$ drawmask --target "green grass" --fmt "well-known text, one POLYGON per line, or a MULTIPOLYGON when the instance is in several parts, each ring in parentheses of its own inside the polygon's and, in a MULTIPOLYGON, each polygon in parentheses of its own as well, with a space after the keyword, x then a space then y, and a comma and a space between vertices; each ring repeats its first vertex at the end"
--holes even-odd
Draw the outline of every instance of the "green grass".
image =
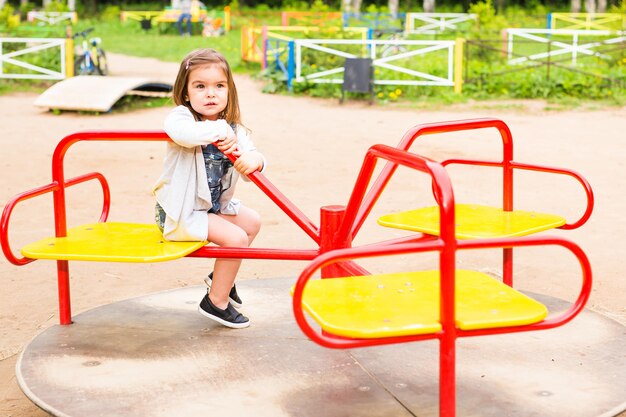
MULTIPOLYGON (((540 71, 512 73, 503 77, 488 76, 501 57, 481 59, 480 54, 472 54, 473 58, 468 67, 470 77, 485 72, 487 83, 481 82, 474 85, 466 85, 462 96, 456 95, 449 87, 414 87, 398 86, 376 87, 377 102, 381 104, 397 102, 407 106, 420 108, 424 106, 453 103, 465 103, 468 99, 479 100, 499 100, 511 98, 543 98, 552 102, 551 108, 570 108, 569 102, 580 102, 593 97, 599 106, 614 105, 624 105, 626 94, 621 88, 614 89, 612 97, 605 97, 606 87, 597 85, 596 80, 580 77, 567 73, 561 74, 556 68, 552 70, 550 82, 537 79, 540 71), (401 94, 394 94, 400 88, 401 94)), ((246 63, 241 61, 241 25, 252 23, 241 18, 235 18, 236 28, 222 37, 210 38, 199 36, 200 26, 196 26, 192 37, 180 37, 174 24, 162 24, 147 31, 142 30, 139 22, 133 20, 123 23, 116 18, 108 20, 82 19, 73 28, 75 33, 90 27, 96 28, 91 35, 102 38, 102 45, 106 52, 154 58, 167 62, 179 62, 191 50, 203 47, 212 47, 224 54, 235 72, 260 75, 260 65, 256 63, 246 63)), ((31 80, 3 80, 0 84, 0 95, 18 91, 42 91, 53 83, 31 80)), ((337 97, 341 94, 339 86, 322 85, 310 86, 295 83, 293 94, 304 94, 322 97, 337 97)), ((286 94, 282 75, 267 76, 267 92, 286 94)), ((308 65, 333 68, 338 63, 328 62, 328 55, 318 56, 314 54, 308 57, 308 65)), ((624 75, 626 58, 610 69, 600 64, 605 74, 612 73, 619 77, 624 75)), ((41 28, 23 23, 14 36, 42 32, 41 28)), ((428 72, 440 64, 437 58, 418 64, 417 70, 428 72)), ((64 29, 61 25, 57 27, 45 28, 46 32, 56 37, 61 37, 64 29)), ((386 76, 378 73, 377 78, 386 76)))
MULTIPOLYGON (((226 57, 234 72, 255 73, 260 70, 260 64, 252 64, 242 63, 240 49, 240 30, 234 30, 224 36, 216 38, 208 38, 195 34, 191 37, 181 37, 172 23, 160 28, 156 27, 148 31, 142 30, 138 21, 131 21, 124 23, 117 21, 110 21, 88 20, 83 19, 73 27, 74 34, 90 27, 96 28, 89 36, 102 38, 102 45, 106 52, 123 54, 140 57, 149 57, 158 59, 165 62, 180 62, 187 53, 194 49, 205 47, 210 47, 218 50, 226 57)), ((18 92, 33 92, 40 93, 44 91, 57 81, 50 81, 12 79, 0 80, 0 95, 18 92)), ((29 37, 63 37, 65 29, 61 26, 43 27, 23 23, 12 36, 29 37)), ((169 99, 165 100, 133 96, 130 96, 114 107, 116 111, 128 111, 140 108, 155 107, 169 104, 169 99)), ((200 30, 196 26, 194 30, 200 30)))
POLYGON ((22 92, 35 92, 39 93, 44 91, 57 81, 26 80, 12 79, 3 79, 0 83, 0 96, 7 94, 22 92))
POLYGON ((118 22, 83 22, 76 26, 77 31, 87 27, 96 27, 93 35, 103 38, 103 45, 106 51, 140 57, 151 57, 167 62, 180 62, 187 53, 195 49, 209 47, 216 49, 224 55, 234 71, 247 72, 259 69, 258 65, 251 66, 241 62, 240 41, 241 34, 239 29, 231 31, 224 36, 207 38, 195 33, 200 30, 198 26, 194 26, 194 36, 188 37, 181 37, 176 30, 175 24, 170 23, 158 25, 147 31, 141 29, 138 21, 131 20, 124 23, 118 22))
POLYGON ((209 47, 217 50, 225 56, 234 72, 252 74, 260 71, 260 64, 243 62, 241 58, 241 31, 238 27, 220 37, 204 37, 200 35, 201 29, 199 23, 193 26, 194 35, 190 37, 182 37, 178 34, 175 23, 162 23, 154 26, 148 31, 141 29, 139 21, 130 20, 126 22, 93 20, 91 21, 83 21, 76 25, 75 31, 80 31, 92 26, 97 29, 91 34, 102 38, 104 49, 109 52, 122 54, 131 56, 155 58, 161 61, 179 63, 186 54, 195 49, 209 47))

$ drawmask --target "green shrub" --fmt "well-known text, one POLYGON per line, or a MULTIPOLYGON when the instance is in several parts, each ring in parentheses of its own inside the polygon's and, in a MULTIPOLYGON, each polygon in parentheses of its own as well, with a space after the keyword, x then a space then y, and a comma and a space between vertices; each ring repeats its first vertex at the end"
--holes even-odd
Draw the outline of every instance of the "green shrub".
MULTIPOLYGON (((543 6, 537 5, 530 15, 519 7, 509 7, 503 15, 496 14, 490 0, 472 4, 472 11, 480 14, 478 25, 470 35, 464 33, 437 35, 436 39, 449 39, 465 35, 471 40, 479 40, 489 47, 475 48, 470 41, 467 45, 467 61, 464 70, 469 82, 463 84, 463 95, 457 96, 451 87, 375 85, 374 89, 378 102, 444 103, 474 99, 499 98, 513 98, 580 99, 609 100, 615 103, 624 103, 626 99, 626 59, 621 51, 602 53, 613 58, 579 56, 576 68, 555 58, 549 72, 545 66, 529 69, 533 64, 509 65, 502 51, 502 41, 499 30, 513 22, 524 22, 522 26, 545 27, 545 17, 537 16, 543 6), (489 30, 495 31, 496 35, 489 34, 489 30)), ((96 27, 93 36, 101 37, 105 51, 143 57, 154 57, 164 61, 177 62, 190 50, 209 45, 221 51, 228 59, 234 71, 259 74, 265 81, 265 91, 269 93, 287 93, 286 76, 270 61, 268 69, 260 73, 260 64, 241 62, 241 32, 236 29, 219 38, 204 38, 200 36, 181 38, 172 24, 143 31, 137 21, 119 22, 119 10, 115 5, 104 9, 99 19, 81 18, 74 29, 75 33, 88 27, 96 27)), ((445 76, 447 69, 447 58, 444 51, 440 54, 430 54, 425 58, 400 59, 389 63, 425 73, 445 76)), ((303 74, 342 67, 344 58, 302 48, 303 74)), ((338 98, 341 94, 341 84, 303 82, 293 84, 292 94, 338 98)), ((276 24, 281 20, 278 12, 265 7, 264 12, 240 10, 233 18, 236 28, 245 23, 261 21, 276 24)), ((305 38, 355 39, 361 36, 345 31, 323 31, 288 35, 305 38)), ((60 65, 58 55, 51 52, 30 58, 28 62, 49 68, 53 65, 60 65)), ((412 76, 377 67, 375 79, 408 79, 412 76)), ((360 57, 368 56, 369 48, 361 45, 340 46, 329 46, 360 57)), ((9 82, 10 89, 0 90, 6 92, 19 89, 16 85, 40 87, 45 83, 29 80, 9 82)), ((11 32, 13 36, 24 35, 27 31, 44 28, 24 22, 11 32)), ((0 11, 0 25, 7 27, 7 21, 15 16, 13 8, 9 6, 0 11)), ((46 28, 53 31, 47 36, 63 37, 63 26, 46 28)), ((545 51, 546 46, 536 45, 520 51, 527 53, 545 51)), ((148 4, 132 4, 146 11, 148 4)), ((322 3, 315 6, 323 8, 322 3)))
POLYGON ((26 18, 29 12, 35 9, 36 7, 34 3, 32 2, 20 2, 19 11, 19 12, 22 17, 22 18, 26 18))
POLYGON ((491 0, 485 0, 472 4, 469 9, 469 12, 477 15, 476 23, 470 33, 470 39, 477 39, 492 38, 495 36, 499 36, 502 30, 508 26, 508 23, 504 17, 500 15, 496 15, 496 11, 491 0))
POLYGON ((0 8, 0 26, 4 27, 6 31, 10 31, 14 29, 19 26, 20 18, 19 14, 15 14, 15 9, 7 2, 1 10, 0 8))
POLYGON ((99 18, 104 21, 116 21, 120 19, 121 10, 119 6, 109 5, 101 12, 99 18))
POLYGON ((63 2, 57 0, 53 0, 45 6, 44 11, 49 12, 68 12, 70 11, 67 5, 63 2))
POLYGON ((612 4, 609 9, 609 13, 626 13, 626 0, 622 0, 616 4, 612 4))

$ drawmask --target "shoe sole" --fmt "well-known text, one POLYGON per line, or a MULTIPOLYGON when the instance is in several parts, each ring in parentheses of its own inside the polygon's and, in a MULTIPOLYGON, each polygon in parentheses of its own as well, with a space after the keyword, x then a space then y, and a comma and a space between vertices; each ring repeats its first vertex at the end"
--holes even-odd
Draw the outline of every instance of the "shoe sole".
MULTIPOLYGON (((229 297, 229 302, 236 308, 240 308, 242 307, 242 303, 239 303, 229 297)), ((206 283, 208 289, 210 290, 212 281, 211 282, 208 278, 203 281, 206 283)))
POLYGON ((222 319, 203 310, 202 308, 198 307, 198 312, 202 315, 219 323, 227 327, 232 328, 245 328, 249 326, 250 325, 250 321, 249 321, 242 323, 233 323, 222 319))

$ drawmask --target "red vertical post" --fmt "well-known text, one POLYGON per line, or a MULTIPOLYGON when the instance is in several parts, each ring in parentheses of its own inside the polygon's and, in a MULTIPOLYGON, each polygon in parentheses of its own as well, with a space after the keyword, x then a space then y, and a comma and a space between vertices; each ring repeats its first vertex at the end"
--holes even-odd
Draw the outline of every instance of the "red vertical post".
POLYGON ((446 242, 446 249, 442 252, 440 262, 440 320, 442 328, 442 333, 440 337, 440 350, 439 367, 440 371, 439 396, 440 417, 455 417, 456 411, 456 341, 457 337, 455 300, 456 296, 456 279, 454 235, 453 211, 452 216, 448 216, 445 220, 450 227, 446 237, 443 232, 444 224, 442 224, 442 236, 446 242))
MULTIPOLYGON (((513 167, 511 163, 513 159, 513 144, 510 132, 506 126, 498 128, 503 139, 503 211, 513 211, 513 194, 514 190, 513 181, 513 167)), ((513 286, 513 248, 503 248, 503 283, 509 286, 513 286)))
POLYGON ((69 262, 65 260, 58 260, 57 264, 59 308, 59 321, 61 325, 67 325, 71 324, 71 306, 69 272, 69 262))
POLYGON ((504 284, 512 287, 513 283, 513 248, 503 248, 503 282, 504 284))
MULTIPOLYGON (((66 204, 65 197, 65 181, 63 165, 63 159, 66 151, 73 141, 66 138, 56 146, 52 159, 52 180, 58 185, 57 189, 53 191, 53 202, 55 226, 55 237, 63 237, 67 236, 66 204)), ((69 262, 66 260, 57 260, 57 267, 58 292, 59 300, 59 319, 61 325, 71 325, 70 281, 69 274, 69 262)))
MULTIPOLYGON (((331 205, 321 207, 320 212, 320 254, 335 249, 351 247, 351 242, 349 237, 342 237, 337 234, 344 216, 345 210, 345 206, 339 205, 331 205)), ((333 264, 328 266, 321 268, 321 274, 322 278, 328 278, 345 276, 345 269, 341 268, 338 264, 333 264)))
POLYGON ((440 369, 439 400, 440 417, 455 417, 456 413, 456 392, 455 357, 456 355, 455 336, 444 332, 440 340, 440 361, 439 365, 440 369))

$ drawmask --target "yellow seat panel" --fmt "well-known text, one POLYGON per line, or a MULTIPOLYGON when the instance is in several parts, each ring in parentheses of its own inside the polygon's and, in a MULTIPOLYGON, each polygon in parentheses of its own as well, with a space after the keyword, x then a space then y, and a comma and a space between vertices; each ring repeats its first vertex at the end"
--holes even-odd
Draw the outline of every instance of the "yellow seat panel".
POLYGON ((23 247, 21 251, 23 256, 33 259, 73 260, 90 261, 123 262, 158 262, 181 258, 205 245, 208 242, 175 242, 165 241, 160 231, 155 224, 141 224, 106 222, 79 226, 68 230, 66 237, 49 237, 23 247))
MULTIPOLYGON (((456 204, 455 208, 456 238, 463 239, 523 236, 562 226, 566 222, 565 218, 556 215, 517 210, 507 212, 499 208, 470 204, 456 204)), ((377 222, 383 226, 408 230, 434 235, 439 235, 439 206, 435 206, 381 216, 377 222)))
MULTIPOLYGON (((430 334, 441 330, 439 319, 439 271, 413 272, 314 280, 308 282, 303 295, 303 307, 325 331, 338 336, 367 339, 409 335, 430 334)), ((495 279, 483 273, 465 270, 456 270, 456 327, 466 330, 533 324, 544 319, 549 311, 545 306, 495 279)))

